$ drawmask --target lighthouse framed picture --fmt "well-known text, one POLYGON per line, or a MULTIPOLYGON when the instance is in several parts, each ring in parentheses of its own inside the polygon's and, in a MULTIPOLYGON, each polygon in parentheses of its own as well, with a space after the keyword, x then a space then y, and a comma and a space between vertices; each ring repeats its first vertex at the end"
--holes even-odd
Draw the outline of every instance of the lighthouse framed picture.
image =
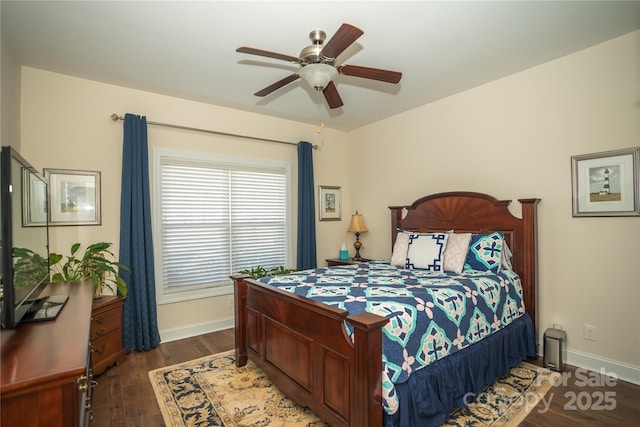
POLYGON ((320 185, 318 189, 319 209, 319 221, 336 221, 341 220, 341 186, 326 186, 320 185))
POLYGON ((573 217, 616 216, 640 216, 640 200, 639 179, 640 147, 583 155, 571 156, 573 203, 573 217))

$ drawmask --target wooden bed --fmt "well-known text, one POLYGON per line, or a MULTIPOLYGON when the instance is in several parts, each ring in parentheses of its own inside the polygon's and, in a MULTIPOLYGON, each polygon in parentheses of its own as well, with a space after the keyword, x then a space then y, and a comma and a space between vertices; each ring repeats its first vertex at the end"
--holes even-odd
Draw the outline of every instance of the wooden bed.
MULTIPOLYGON (((347 312, 252 280, 247 276, 233 276, 235 288, 235 324, 236 366, 244 366, 249 358, 253 360, 285 394, 301 405, 309 407, 319 416, 333 426, 383 426, 383 416, 381 390, 382 354, 382 329, 388 319, 367 312, 352 316, 347 312), (353 341, 348 337, 344 324, 346 320, 354 329, 353 341)), ((450 192, 425 196, 406 206, 391 206, 391 222, 392 248, 395 241, 397 228, 424 232, 445 231, 483 233, 497 231, 502 232, 513 254, 512 263, 513 269, 521 278, 526 308, 536 331, 536 206, 539 199, 518 199, 522 207, 522 219, 513 216, 508 209, 510 202, 479 193, 463 192, 450 192)))

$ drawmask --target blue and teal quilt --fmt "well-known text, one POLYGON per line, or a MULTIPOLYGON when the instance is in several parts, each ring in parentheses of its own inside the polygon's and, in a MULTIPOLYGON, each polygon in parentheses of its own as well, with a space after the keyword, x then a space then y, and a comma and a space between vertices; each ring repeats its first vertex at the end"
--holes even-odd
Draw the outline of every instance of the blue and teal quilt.
POLYGON ((383 330, 383 406, 388 413, 393 414, 398 410, 398 403, 393 384, 403 383, 412 373, 450 354, 465 348, 504 327, 525 313, 520 279, 513 271, 505 270, 497 273, 471 270, 460 273, 430 272, 423 270, 410 270, 391 265, 387 262, 371 262, 363 264, 308 270, 262 279, 265 283, 302 296, 344 309, 353 315, 366 311, 386 317, 390 320, 383 330))

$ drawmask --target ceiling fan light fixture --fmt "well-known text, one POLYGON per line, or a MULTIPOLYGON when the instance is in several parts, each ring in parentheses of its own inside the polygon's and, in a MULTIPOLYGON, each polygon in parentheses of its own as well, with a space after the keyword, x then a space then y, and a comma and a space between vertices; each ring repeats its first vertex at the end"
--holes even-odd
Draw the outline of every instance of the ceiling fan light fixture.
POLYGON ((297 71, 255 93, 255 96, 264 97, 299 79, 303 79, 309 86, 317 91, 319 103, 322 95, 323 95, 330 109, 340 108, 344 104, 333 81, 338 74, 396 84, 401 80, 402 73, 394 71, 354 65, 335 65, 335 60, 364 33, 361 29, 344 22, 325 45, 326 33, 322 30, 313 30, 309 35, 312 44, 304 48, 298 57, 245 46, 236 49, 237 52, 261 56, 281 60, 301 65, 297 71))
POLYGON ((314 64, 309 64, 302 67, 299 72, 299 76, 313 88, 317 90, 322 90, 336 77, 338 73, 335 67, 327 64, 319 63, 312 63, 314 64))

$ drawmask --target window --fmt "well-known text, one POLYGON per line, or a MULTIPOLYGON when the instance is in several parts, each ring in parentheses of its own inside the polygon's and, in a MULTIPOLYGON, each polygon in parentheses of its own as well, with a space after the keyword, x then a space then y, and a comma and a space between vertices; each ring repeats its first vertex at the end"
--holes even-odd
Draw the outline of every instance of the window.
POLYGON ((289 199, 289 165, 285 163, 209 156, 200 154, 156 149, 154 153, 154 187, 155 211, 154 232, 156 271, 157 303, 164 303, 224 294, 233 293, 230 275, 258 266, 269 268, 281 265, 287 266, 290 260, 289 199))

